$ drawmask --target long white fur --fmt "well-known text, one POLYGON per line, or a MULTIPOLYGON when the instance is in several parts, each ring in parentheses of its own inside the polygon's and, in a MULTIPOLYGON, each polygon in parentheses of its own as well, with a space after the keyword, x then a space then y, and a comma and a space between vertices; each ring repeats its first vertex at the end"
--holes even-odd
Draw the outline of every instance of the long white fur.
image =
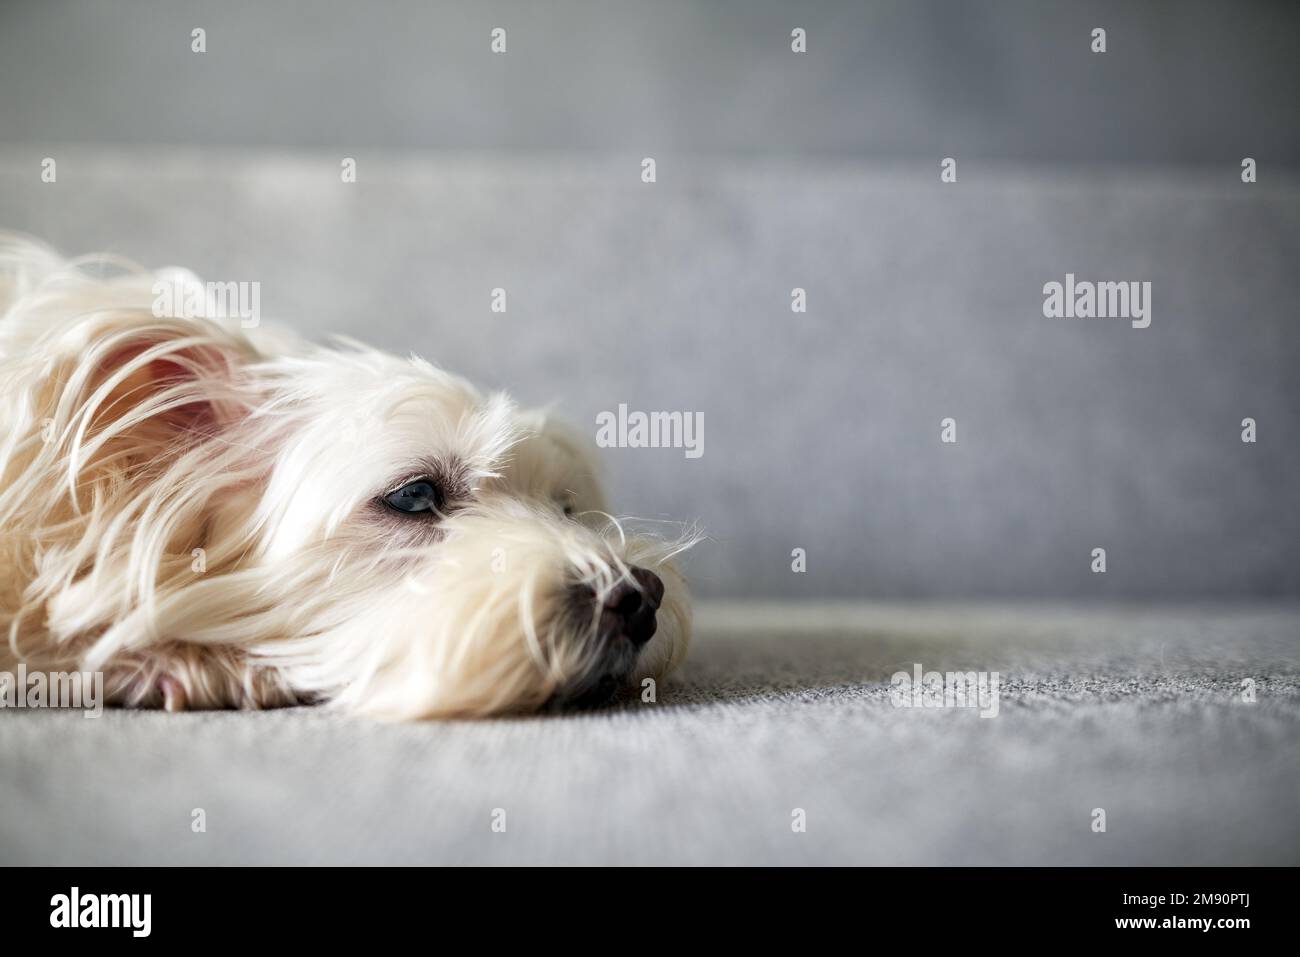
POLYGON ((589 679, 607 660, 595 637, 597 610, 574 612, 575 584, 605 596, 637 564, 658 572, 666 586, 657 633, 623 677, 629 682, 664 674, 683 659, 690 634, 689 598, 671 558, 695 539, 630 536, 608 514, 587 444, 541 411, 521 411, 503 394, 484 395, 463 380, 414 357, 404 360, 351 342, 317 347, 281 331, 245 330, 226 320, 155 314, 154 282, 179 278, 103 257, 69 261, 29 238, 0 234, 0 667, 102 669, 110 701, 133 706, 264 707, 314 699, 353 712, 395 719, 484 715, 534 708, 589 679), (430 461, 454 466, 467 494, 436 528, 384 512, 375 500, 430 461))

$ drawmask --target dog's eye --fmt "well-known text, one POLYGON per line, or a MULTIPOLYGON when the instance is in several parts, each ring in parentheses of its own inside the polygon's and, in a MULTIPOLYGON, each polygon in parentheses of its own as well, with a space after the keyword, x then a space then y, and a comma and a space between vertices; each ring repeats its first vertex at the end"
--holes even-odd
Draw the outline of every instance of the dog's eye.
POLYGON ((442 506, 442 497, 438 488, 433 482, 427 479, 420 479, 409 483, 387 494, 384 499, 389 506, 403 513, 434 513, 440 511, 442 506))

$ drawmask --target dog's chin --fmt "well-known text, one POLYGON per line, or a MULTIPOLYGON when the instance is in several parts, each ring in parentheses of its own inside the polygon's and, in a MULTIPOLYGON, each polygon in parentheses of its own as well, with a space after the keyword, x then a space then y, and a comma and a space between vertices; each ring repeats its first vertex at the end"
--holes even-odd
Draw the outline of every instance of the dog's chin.
POLYGON ((610 705, 630 694, 627 685, 629 674, 604 673, 593 677, 572 688, 558 692, 548 701, 542 710, 549 712, 582 711, 597 709, 610 705))
MULTIPOLYGON (((586 710, 603 707, 631 695, 638 672, 639 649, 615 647, 610 649, 584 674, 575 680, 571 680, 555 692, 545 706, 546 711, 586 710)), ((626 639, 620 639, 620 645, 629 645, 626 639)))

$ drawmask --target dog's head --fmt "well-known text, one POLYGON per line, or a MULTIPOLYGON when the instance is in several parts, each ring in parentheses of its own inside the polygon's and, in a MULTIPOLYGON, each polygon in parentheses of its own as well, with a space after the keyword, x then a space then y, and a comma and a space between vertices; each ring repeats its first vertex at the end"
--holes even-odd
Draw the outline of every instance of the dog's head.
POLYGON ((324 349, 281 339, 272 346, 252 340, 234 324, 197 317, 159 316, 138 301, 139 277, 112 283, 84 280, 47 293, 30 315, 10 308, 11 344, 5 357, 4 417, 23 432, 0 456, 0 529, 30 537, 39 553, 23 601, 40 605, 49 633, 62 643, 83 643, 92 666, 167 641, 234 647, 282 674, 295 692, 319 695, 355 711, 397 718, 491 714, 569 701, 594 702, 671 668, 683 657, 691 625, 686 585, 669 560, 686 542, 632 534, 608 514, 588 444, 543 412, 523 410, 417 358, 404 359, 349 343, 324 349))

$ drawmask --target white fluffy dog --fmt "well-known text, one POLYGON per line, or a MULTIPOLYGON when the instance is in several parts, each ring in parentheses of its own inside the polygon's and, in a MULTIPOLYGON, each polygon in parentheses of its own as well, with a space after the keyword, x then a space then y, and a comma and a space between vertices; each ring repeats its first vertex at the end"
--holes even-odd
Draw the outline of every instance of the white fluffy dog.
POLYGON ((102 670, 110 703, 169 708, 264 707, 311 701, 392 719, 489 715, 557 703, 598 701, 671 669, 684 657, 691 628, 686 584, 668 561, 691 541, 628 536, 608 515, 586 444, 539 412, 523 410, 417 358, 402 359, 349 342, 325 348, 210 316, 158 310, 157 281, 178 274, 150 273, 105 257, 69 262, 31 240, 0 235, 0 669, 102 670))

